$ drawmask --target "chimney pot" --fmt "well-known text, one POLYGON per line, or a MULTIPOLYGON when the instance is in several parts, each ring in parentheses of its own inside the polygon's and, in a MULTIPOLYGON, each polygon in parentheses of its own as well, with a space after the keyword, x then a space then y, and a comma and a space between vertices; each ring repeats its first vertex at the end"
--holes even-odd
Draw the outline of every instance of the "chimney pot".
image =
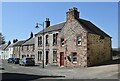
POLYGON ((51 25, 50 24, 49 18, 46 18, 45 25, 46 29, 47 28, 51 25))
POLYGON ((74 19, 79 19, 79 13, 76 7, 72 7, 74 8, 69 9, 67 13, 66 11, 66 13, 67 19, 66 17, 67 21, 74 19))

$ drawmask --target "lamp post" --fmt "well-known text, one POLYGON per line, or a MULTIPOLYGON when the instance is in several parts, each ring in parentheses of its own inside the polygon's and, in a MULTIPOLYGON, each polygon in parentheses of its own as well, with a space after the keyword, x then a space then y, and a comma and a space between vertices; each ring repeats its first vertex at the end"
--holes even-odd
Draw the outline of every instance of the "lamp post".
POLYGON ((43 27, 43 57, 42 64, 42 68, 44 68, 44 21, 43 24, 37 23, 36 24, 36 28, 39 28, 39 25, 43 27))

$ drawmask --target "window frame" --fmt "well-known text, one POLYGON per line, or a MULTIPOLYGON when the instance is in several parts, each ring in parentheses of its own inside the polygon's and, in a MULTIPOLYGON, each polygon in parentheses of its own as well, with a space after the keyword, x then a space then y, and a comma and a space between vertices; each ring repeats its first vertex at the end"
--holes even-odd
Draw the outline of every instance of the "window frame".
POLYGON ((72 62, 73 64, 77 63, 77 56, 77 52, 72 52, 71 55, 72 62), (76 54, 76 55, 73 56, 73 54, 76 54), (75 59, 75 60, 72 59, 76 58, 75 59))
POLYGON ((63 37, 62 39, 61 37, 60 42, 61 47, 65 46, 65 39, 63 37), (63 39, 63 41, 61 40, 63 39), (63 43, 63 44, 62 45, 62 43, 63 43))
POLYGON ((81 46, 82 44, 82 36, 80 35, 79 34, 76 38, 76 42, 77 46, 81 46), (79 41, 78 38, 78 37, 80 37, 79 41), (79 44, 79 42, 80 42, 80 43, 79 44))
POLYGON ((38 61, 42 61, 42 51, 38 51, 38 61))
POLYGON ((57 50, 53 50, 53 63, 57 63, 57 50))
POLYGON ((49 41, 48 43, 49 37, 49 35, 47 35, 45 36, 46 40, 45 38, 46 42, 45 43, 47 47, 48 45, 49 47, 49 41))
POLYGON ((38 47, 42 46, 42 42, 43 44, 42 40, 43 40, 41 35, 40 37, 39 35, 38 40, 38 47))

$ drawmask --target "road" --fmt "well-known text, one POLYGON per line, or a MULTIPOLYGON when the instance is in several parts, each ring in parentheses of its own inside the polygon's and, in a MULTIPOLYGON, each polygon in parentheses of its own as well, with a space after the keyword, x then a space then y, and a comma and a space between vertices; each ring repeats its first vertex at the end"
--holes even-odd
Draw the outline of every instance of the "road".
POLYGON ((86 68, 63 68, 56 66, 47 66, 44 68, 43 68, 40 66, 20 66, 17 64, 10 64, 5 61, 1 61, 3 62, 1 71, 2 75, 2 80, 13 80, 11 81, 16 80, 16 81, 19 80, 27 80, 36 81, 42 79, 118 79, 118 64, 113 64, 107 65, 97 66, 86 68))

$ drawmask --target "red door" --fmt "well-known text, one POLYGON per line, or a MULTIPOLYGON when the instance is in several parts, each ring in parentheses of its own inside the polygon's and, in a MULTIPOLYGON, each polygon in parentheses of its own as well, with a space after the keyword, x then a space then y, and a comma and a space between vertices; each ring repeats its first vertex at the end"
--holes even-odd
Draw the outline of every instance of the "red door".
POLYGON ((64 66, 64 52, 60 52, 60 66, 64 66))

